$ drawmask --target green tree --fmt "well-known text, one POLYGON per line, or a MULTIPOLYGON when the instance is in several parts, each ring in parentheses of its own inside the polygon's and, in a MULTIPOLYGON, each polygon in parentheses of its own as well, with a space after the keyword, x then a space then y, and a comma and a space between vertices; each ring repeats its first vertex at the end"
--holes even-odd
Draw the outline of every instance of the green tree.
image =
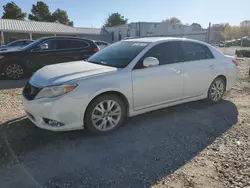
POLYGON ((52 19, 54 22, 58 22, 63 24, 73 26, 73 21, 71 21, 69 20, 67 12, 63 10, 59 9, 57 9, 52 15, 52 19))
POLYGON ((166 19, 162 21, 162 23, 171 24, 180 24, 183 22, 179 21, 181 20, 175 17, 171 17, 171 18, 166 19))
POLYGON ((3 10, 4 10, 2 18, 5 19, 11 19, 24 20, 27 14, 23 12, 22 12, 21 8, 17 6, 14 2, 10 2, 12 3, 7 3, 7 4, 3 6, 3 10))
POLYGON ((202 26, 198 23, 192 23, 191 26, 194 27, 201 29, 202 29, 202 26))
POLYGON ((49 8, 44 2, 40 1, 38 1, 36 5, 32 4, 31 14, 28 15, 29 20, 40 21, 50 22, 53 21, 52 15, 51 14, 49 10, 49 8))
POLYGON ((109 16, 106 20, 104 25, 102 26, 105 27, 110 27, 120 25, 126 24, 128 23, 128 19, 123 16, 117 12, 118 13, 114 13, 110 15, 109 16))
POLYGON ((211 28, 211 31, 223 31, 224 32, 227 26, 228 28, 229 24, 230 23, 222 23, 218 24, 213 24, 211 28))

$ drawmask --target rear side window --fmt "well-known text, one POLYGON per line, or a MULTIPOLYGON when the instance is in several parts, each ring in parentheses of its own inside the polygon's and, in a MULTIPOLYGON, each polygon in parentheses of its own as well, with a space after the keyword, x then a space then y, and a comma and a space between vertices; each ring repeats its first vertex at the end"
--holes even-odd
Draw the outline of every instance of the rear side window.
POLYGON ((191 61, 202 60, 214 58, 212 54, 208 48, 207 46, 198 43, 190 42, 182 42, 181 44, 182 52, 181 61, 191 61))
POLYGON ((86 42, 82 40, 71 40, 70 43, 70 48, 84 48, 89 46, 89 43, 86 42))

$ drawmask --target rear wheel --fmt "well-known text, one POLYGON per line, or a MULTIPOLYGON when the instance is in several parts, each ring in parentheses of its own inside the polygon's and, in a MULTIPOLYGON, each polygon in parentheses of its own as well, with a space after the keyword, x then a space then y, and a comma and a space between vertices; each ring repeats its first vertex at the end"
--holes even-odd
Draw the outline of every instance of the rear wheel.
POLYGON ((25 71, 23 66, 19 64, 15 63, 10 63, 12 64, 8 64, 5 68, 4 74, 10 79, 16 80, 20 79, 24 77, 24 73, 25 71))
POLYGON ((219 77, 215 79, 212 83, 209 89, 208 94, 208 101, 212 103, 215 103, 221 100, 224 94, 226 87, 225 80, 221 77, 219 77))
POLYGON ((107 133, 115 130, 121 126, 125 120, 126 112, 124 103, 118 96, 114 95, 106 94, 108 95, 102 95, 93 100, 88 107, 85 116, 85 125, 91 132, 100 133, 107 133))

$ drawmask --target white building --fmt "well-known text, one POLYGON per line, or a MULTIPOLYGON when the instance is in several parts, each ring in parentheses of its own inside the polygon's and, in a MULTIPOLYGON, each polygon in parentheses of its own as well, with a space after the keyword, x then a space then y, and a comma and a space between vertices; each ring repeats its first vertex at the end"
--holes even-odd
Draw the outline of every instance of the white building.
POLYGON ((200 29, 196 27, 195 28, 193 27, 180 24, 170 24, 155 22, 138 22, 134 23, 126 24, 123 25, 105 28, 111 35, 112 37, 112 41, 114 42, 118 41, 127 37, 136 37, 157 36, 182 37, 194 39, 203 41, 207 41, 207 30, 200 29))

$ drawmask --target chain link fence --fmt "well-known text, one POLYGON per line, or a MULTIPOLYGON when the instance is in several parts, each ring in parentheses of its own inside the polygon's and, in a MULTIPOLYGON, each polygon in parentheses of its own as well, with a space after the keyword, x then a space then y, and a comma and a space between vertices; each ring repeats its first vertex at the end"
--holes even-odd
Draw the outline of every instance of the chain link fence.
POLYGON ((250 37, 248 37, 248 33, 238 31, 234 33, 234 35, 231 33, 219 31, 210 31, 210 44, 214 46, 225 55, 235 56, 239 62, 239 65, 237 69, 237 81, 239 81, 243 79, 250 78, 250 58, 242 57, 237 57, 236 55, 236 51, 243 50, 250 50, 250 37))
POLYGON ((215 31, 211 30, 210 33, 210 43, 217 48, 223 53, 226 55, 230 55, 232 56, 236 55, 236 50, 250 50, 250 34, 249 34, 245 32, 241 31, 234 32, 234 34, 223 31, 215 31))

